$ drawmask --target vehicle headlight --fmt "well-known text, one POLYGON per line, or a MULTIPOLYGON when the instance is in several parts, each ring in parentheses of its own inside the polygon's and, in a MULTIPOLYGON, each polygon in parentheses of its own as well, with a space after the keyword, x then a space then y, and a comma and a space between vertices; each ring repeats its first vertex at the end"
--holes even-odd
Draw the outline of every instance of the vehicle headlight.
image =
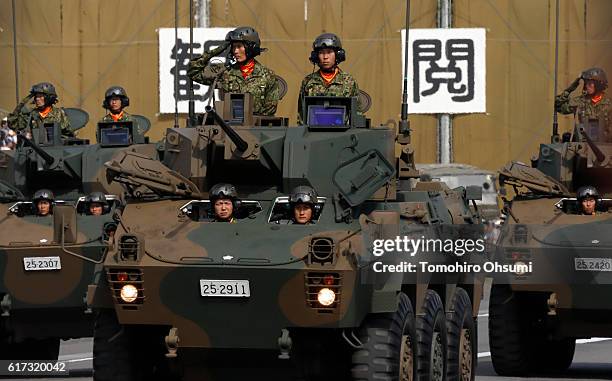
POLYGON ((317 299, 320 304, 327 307, 333 304, 336 298, 336 296, 335 292, 328 288, 323 288, 318 292, 317 297, 317 299))
POLYGON ((120 291, 120 296, 122 300, 128 303, 132 303, 136 300, 138 296, 138 291, 137 289, 134 285, 128 284, 122 287, 120 291))
POLYGON ((515 274, 520 276, 525 274, 526 273, 528 268, 526 263, 521 261, 518 261, 514 263, 515 269, 515 274))

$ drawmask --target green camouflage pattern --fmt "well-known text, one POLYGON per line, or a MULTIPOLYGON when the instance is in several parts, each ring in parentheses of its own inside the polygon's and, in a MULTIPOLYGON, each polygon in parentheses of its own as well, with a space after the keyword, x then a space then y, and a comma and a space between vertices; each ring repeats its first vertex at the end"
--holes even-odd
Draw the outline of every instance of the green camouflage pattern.
POLYGON ((271 116, 275 114, 280 96, 279 89, 275 75, 273 71, 255 60, 255 66, 250 76, 244 79, 239 67, 236 64, 227 70, 223 64, 209 64, 210 60, 224 50, 225 44, 190 62, 188 72, 188 76, 194 81, 209 86, 215 85, 216 88, 220 89, 226 93, 251 93, 254 99, 254 115, 271 116))
MULTIPOLYGON (((120 119, 119 117, 119 122, 135 122, 135 120, 130 114, 123 110, 123 114, 120 119)), ((114 120, 111 115, 110 112, 100 119, 100 122, 113 122, 114 120)))
POLYGON ((575 114, 579 122, 590 119, 595 119, 599 120, 603 127, 606 141, 612 141, 612 102, 609 96, 603 92, 603 98, 596 104, 593 103, 588 95, 583 95, 572 97, 569 89, 556 97, 555 102, 555 107, 558 112, 564 114, 575 114))
POLYGON ((59 123, 62 135, 66 137, 74 137, 74 133, 70 129, 70 122, 62 108, 51 106, 53 108, 46 117, 42 118, 36 109, 28 110, 23 108, 32 97, 29 95, 24 98, 21 101, 14 110, 8 117, 8 120, 10 127, 19 131, 29 128, 37 128, 43 124, 41 123, 59 123))
POLYGON ((339 69, 339 71, 330 84, 326 86, 324 81, 318 71, 312 73, 306 76, 302 82, 298 99, 298 124, 303 124, 302 108, 302 104, 304 97, 311 96, 327 96, 350 97, 359 97, 359 88, 356 80, 349 74, 339 69))

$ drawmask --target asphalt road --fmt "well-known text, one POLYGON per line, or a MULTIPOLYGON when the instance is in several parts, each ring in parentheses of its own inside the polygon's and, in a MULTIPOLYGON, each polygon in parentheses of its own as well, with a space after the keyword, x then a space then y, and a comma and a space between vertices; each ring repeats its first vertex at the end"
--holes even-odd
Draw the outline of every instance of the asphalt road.
MULTIPOLYGON (((580 340, 577 345, 573 364, 567 373, 561 376, 546 378, 540 377, 527 379, 531 380, 572 381, 581 380, 612 380, 612 338, 595 338, 588 340, 580 340)), ((60 359, 69 361, 70 377, 42 378, 36 378, 37 381, 51 380, 56 381, 91 381, 92 353, 92 344, 91 339, 80 339, 63 342, 61 348, 60 359)), ((522 380, 522 378, 499 377, 494 371, 490 358, 487 327, 488 323, 488 290, 485 290, 485 297, 481 306, 478 321, 478 355, 479 359, 476 380, 481 381, 505 381, 522 380)), ((23 378, 7 380, 25 380, 23 378)))

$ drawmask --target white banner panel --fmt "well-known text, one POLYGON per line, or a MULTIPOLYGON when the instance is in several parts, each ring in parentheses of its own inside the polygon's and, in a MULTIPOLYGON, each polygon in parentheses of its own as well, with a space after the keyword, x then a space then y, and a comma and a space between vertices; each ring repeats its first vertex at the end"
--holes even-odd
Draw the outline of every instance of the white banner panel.
MULTIPOLYGON (((188 113, 188 92, 189 84, 187 74, 190 54, 189 37, 189 28, 178 28, 178 49, 175 48, 175 28, 160 28, 158 32, 159 38, 159 113, 175 113, 175 98, 174 94, 175 82, 175 59, 178 54, 178 74, 179 78, 178 89, 178 107, 179 113, 188 113)), ((195 58, 205 51, 209 51, 217 47, 224 41, 226 34, 235 28, 193 28, 193 54, 195 58)), ((194 82, 195 111, 199 113, 204 112, 204 107, 208 104, 206 96, 209 87, 194 82)), ((214 57, 212 62, 225 62, 225 57, 214 57)))
MULTIPOLYGON (((409 113, 413 114, 448 113, 486 113, 486 30, 482 28, 451 28, 449 29, 410 29, 409 40, 408 71, 408 89, 409 113)), ((404 73, 405 30, 402 30, 402 73, 404 73)))

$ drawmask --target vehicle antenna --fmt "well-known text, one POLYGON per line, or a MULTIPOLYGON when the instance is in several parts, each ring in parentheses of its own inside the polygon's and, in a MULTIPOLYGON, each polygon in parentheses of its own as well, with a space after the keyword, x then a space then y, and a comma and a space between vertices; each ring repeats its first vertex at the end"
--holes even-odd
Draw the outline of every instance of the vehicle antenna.
POLYGON ((399 133, 405 138, 409 138, 410 132, 410 123, 408 119, 408 59, 409 37, 410 6, 410 0, 406 0, 406 8, 405 31, 404 63, 404 68, 403 89, 401 111, 401 119, 399 123, 399 133))
MULTIPOLYGON (((558 67, 559 45, 559 19, 560 7, 559 0, 556 0, 555 32, 555 57, 554 80, 554 89, 553 100, 554 100, 557 94, 558 88, 558 67)), ((551 140, 554 143, 559 141, 558 124, 558 116, 556 108, 553 102, 553 126, 551 140)))

